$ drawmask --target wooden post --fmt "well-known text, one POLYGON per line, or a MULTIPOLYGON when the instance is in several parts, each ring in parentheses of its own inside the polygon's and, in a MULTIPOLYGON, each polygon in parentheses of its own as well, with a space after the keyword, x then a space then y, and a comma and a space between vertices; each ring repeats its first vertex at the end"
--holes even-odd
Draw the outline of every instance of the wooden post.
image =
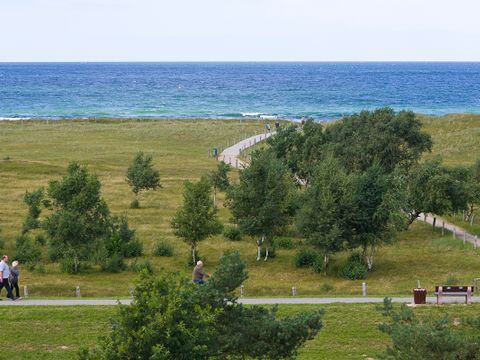
POLYGON ((454 240, 456 237, 456 229, 454 226, 453 229, 452 233, 454 240))
POLYGON ((292 287, 292 296, 296 296, 297 295, 297 291, 296 287, 292 287))
POLYGON ((475 235, 474 244, 474 248, 477 249, 477 239, 478 239, 477 235, 475 235))
POLYGON ((472 290, 471 286, 468 286, 467 289, 466 304, 471 304, 472 290))
POLYGON ((435 230, 436 222, 436 217, 433 217, 433 223, 432 221, 433 230, 435 230))
POLYGON ((437 305, 441 305, 443 301, 443 296, 442 298, 443 291, 443 287, 441 286, 438 287, 437 301, 437 305))
POLYGON ((445 223, 446 222, 442 221, 442 236, 444 236, 445 232, 445 223))
POLYGON ((24 285, 24 298, 28 298, 29 297, 29 293, 27 285, 24 285))
POLYGON ((424 213, 424 221, 426 224, 427 220, 427 215, 428 214, 424 213))
POLYGON ((81 297, 80 287, 78 285, 76 288, 76 297, 81 297))
POLYGON ((244 297, 245 290, 244 285, 241 285, 240 288, 240 297, 244 297))
POLYGON ((236 160, 235 167, 238 168, 238 158, 234 159, 236 160))
POLYGON ((362 282, 362 296, 364 296, 365 298, 366 294, 366 282, 362 282))
POLYGON ((466 242, 466 232, 464 229, 463 238, 463 243, 465 246, 466 242))

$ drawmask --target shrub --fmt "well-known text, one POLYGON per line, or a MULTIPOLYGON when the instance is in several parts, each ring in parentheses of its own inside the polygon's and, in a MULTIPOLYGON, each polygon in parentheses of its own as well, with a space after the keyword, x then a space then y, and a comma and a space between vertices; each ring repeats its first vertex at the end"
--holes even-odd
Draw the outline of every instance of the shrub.
POLYGON ((2 158, 4 159, 2 160, 7 161, 11 160, 11 157, 8 155, 7 155, 2 158))
POLYGON ((275 243, 278 248, 287 249, 291 249, 295 248, 295 244, 296 245, 292 239, 293 238, 287 237, 280 237, 275 239, 275 243))
POLYGON ((128 258, 141 256, 143 253, 143 244, 137 239, 133 239, 124 245, 124 256, 128 258))
POLYGON ((157 256, 162 256, 169 257, 173 256, 173 250, 174 252, 173 246, 169 243, 163 240, 160 240, 154 250, 154 255, 157 256))
POLYGON ((120 254, 115 254, 110 257, 106 259, 104 263, 102 265, 102 270, 106 272, 116 273, 126 269, 126 265, 123 261, 123 256, 120 254))
POLYGON ((449 275, 446 280, 445 285, 458 285, 459 283, 458 277, 457 279, 454 275, 449 275))
POLYGON ((298 267, 306 267, 313 266, 318 257, 318 253, 314 250, 310 249, 303 249, 299 251, 298 251, 295 256, 295 266, 298 267))
POLYGON ((140 207, 139 201, 136 199, 134 199, 130 204, 130 208, 133 209, 139 209, 140 207))
POLYGON ((365 279, 367 275, 368 271, 368 267, 367 265, 359 253, 353 253, 348 259, 346 264, 340 269, 340 273, 341 277, 352 280, 365 279))
POLYGON ((320 273, 324 271, 325 270, 324 263, 322 257, 318 256, 317 256, 314 261, 312 265, 313 268, 316 273, 320 273))
POLYGON ((224 238, 225 238, 232 241, 237 241, 241 240, 241 232, 239 228, 237 227, 230 226, 226 226, 223 232, 223 234, 224 238))
POLYGON ((75 266, 73 258, 69 257, 66 257, 61 259, 59 264, 60 268, 60 270, 62 273, 73 274, 75 273, 75 266))
POLYGON ((324 283, 320 288, 320 290, 325 292, 329 292, 334 290, 334 286, 330 284, 324 283))
POLYGON ((137 272, 141 272, 145 270, 147 273, 152 274, 153 272, 153 268, 149 260, 147 260, 140 262, 136 262, 130 265, 130 270, 137 272))

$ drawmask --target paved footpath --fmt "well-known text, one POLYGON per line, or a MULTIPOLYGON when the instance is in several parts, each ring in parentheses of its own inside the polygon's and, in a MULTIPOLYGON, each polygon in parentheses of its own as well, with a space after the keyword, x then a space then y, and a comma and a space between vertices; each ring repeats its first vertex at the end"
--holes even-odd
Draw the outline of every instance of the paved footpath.
POLYGON ((245 139, 227 148, 219 155, 218 160, 223 161, 228 164, 235 168, 244 168, 248 165, 245 162, 238 158, 242 151, 260 142, 273 135, 275 133, 273 132, 256 135, 245 139))
MULTIPOLYGON (((473 244, 475 248, 480 244, 478 241, 478 237, 474 235, 469 233, 465 230, 458 226, 452 224, 437 216, 436 217, 436 227, 441 229, 443 225, 446 231, 451 232, 454 237, 458 239, 465 240, 465 242, 469 242, 473 244)), ((417 219, 417 221, 423 221, 429 224, 433 225, 433 221, 434 217, 432 214, 427 214, 427 218, 422 212, 417 219)))
MULTIPOLYGON (((339 303, 344 304, 367 303, 383 303, 383 297, 349 297, 327 298, 318 298, 314 297, 310 298, 292 297, 287 298, 241 298, 238 302, 249 305, 263 305, 282 304, 313 305, 332 304, 339 303)), ((111 306, 119 304, 127 305, 131 303, 132 299, 74 299, 70 300, 66 299, 58 300, 51 299, 35 300, 23 299, 12 301, 3 298, 3 301, 0 301, 0 307, 3 306, 111 306)), ((464 303, 464 297, 443 297, 444 303, 464 303)), ((393 297, 392 301, 398 303, 413 303, 413 297, 393 297)), ((434 304, 436 301, 436 297, 427 297, 427 302, 434 304)), ((472 302, 476 303, 480 303, 480 296, 472 297, 472 302)))

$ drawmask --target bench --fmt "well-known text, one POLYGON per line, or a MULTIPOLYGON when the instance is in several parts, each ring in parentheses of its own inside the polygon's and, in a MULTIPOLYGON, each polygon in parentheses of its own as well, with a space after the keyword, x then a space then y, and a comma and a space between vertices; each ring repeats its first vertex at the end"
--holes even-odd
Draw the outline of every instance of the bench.
POLYGON ((435 293, 434 293, 437 297, 437 304, 442 304, 443 296, 465 296, 465 304, 471 304, 472 299, 472 295, 474 291, 474 286, 455 286, 445 285, 443 286, 435 286, 435 293))

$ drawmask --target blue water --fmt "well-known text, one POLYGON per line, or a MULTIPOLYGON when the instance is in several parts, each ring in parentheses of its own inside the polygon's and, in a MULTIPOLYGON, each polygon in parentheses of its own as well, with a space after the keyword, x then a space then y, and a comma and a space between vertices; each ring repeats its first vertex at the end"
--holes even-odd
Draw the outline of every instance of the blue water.
POLYGON ((320 119, 334 118, 362 110, 385 106, 428 114, 440 114, 464 112, 480 113, 480 63, 333 63, 0 63, 0 118, 152 117, 156 118, 185 117, 232 118, 246 116, 274 115, 283 118, 313 117, 320 119))

